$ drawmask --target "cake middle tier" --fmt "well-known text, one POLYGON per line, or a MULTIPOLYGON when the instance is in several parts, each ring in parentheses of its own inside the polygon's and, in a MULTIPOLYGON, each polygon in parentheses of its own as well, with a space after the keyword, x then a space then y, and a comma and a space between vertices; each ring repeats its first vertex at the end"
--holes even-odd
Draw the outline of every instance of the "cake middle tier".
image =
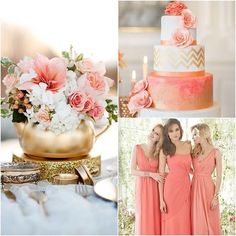
POLYGON ((152 72, 147 76, 148 86, 148 91, 153 101, 152 107, 162 110, 170 111, 185 110, 195 110, 200 109, 207 108, 213 105, 213 77, 211 73, 206 73, 202 76, 188 77, 183 77, 181 78, 177 77, 159 76, 157 72, 152 72))
POLYGON ((178 47, 174 46, 169 46, 159 45, 154 47, 154 71, 160 72, 160 75, 173 75, 186 76, 186 74, 194 72, 193 75, 197 73, 199 75, 203 75, 205 68, 205 57, 204 46, 198 45, 189 46, 185 48, 178 47))

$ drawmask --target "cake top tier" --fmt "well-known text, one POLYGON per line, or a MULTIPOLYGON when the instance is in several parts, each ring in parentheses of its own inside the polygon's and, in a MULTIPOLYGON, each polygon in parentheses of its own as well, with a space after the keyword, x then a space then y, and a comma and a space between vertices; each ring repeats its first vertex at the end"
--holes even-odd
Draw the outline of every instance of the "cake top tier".
POLYGON ((196 18, 193 14, 187 7, 184 3, 179 2, 175 1, 177 2, 172 2, 167 5, 166 8, 165 12, 166 16, 163 16, 161 20, 161 45, 171 45, 179 47, 186 47, 192 45, 196 45, 196 18))

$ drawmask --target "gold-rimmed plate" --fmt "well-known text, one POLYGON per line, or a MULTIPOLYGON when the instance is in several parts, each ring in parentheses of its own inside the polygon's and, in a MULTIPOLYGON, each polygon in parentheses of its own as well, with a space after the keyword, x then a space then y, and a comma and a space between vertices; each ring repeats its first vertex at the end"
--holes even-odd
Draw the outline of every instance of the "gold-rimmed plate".
POLYGON ((113 177, 111 178, 107 178, 96 183, 94 187, 94 192, 99 196, 105 199, 110 201, 117 202, 117 177, 113 177))

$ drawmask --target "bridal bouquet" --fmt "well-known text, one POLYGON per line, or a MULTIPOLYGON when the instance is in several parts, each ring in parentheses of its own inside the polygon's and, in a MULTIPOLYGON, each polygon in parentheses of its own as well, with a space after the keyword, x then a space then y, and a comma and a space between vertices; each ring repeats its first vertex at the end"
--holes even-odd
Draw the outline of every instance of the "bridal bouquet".
POLYGON ((95 62, 88 58, 84 58, 82 54, 73 53, 72 49, 68 52, 64 51, 61 57, 55 57, 51 59, 39 54, 34 58, 25 57, 16 64, 6 57, 1 58, 1 65, 7 69, 8 73, 3 79, 3 83, 6 87, 6 97, 1 99, 1 105, 5 105, 6 108, 1 108, 1 117, 7 117, 12 116, 12 122, 30 122, 37 125, 37 127, 43 130, 50 130, 57 134, 76 129, 82 119, 90 119, 96 122, 104 117, 105 110, 108 114, 108 118, 110 123, 117 120, 117 106, 110 100, 106 98, 110 88, 114 85, 114 81, 105 76, 106 70, 103 62, 95 62))

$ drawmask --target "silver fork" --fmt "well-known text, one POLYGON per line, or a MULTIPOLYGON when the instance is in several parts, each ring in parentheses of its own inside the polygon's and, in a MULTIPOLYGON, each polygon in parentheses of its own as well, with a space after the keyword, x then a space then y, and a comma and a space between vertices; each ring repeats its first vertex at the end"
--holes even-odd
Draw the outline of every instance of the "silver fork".
POLYGON ((77 193, 83 197, 86 198, 89 196, 89 192, 86 186, 81 184, 78 184, 78 185, 76 189, 76 193, 77 193))
POLYGON ((49 215, 46 207, 45 206, 45 202, 47 201, 47 197, 45 193, 45 191, 33 191, 29 193, 29 197, 35 200, 40 206, 42 210, 44 215, 47 216, 49 215))

